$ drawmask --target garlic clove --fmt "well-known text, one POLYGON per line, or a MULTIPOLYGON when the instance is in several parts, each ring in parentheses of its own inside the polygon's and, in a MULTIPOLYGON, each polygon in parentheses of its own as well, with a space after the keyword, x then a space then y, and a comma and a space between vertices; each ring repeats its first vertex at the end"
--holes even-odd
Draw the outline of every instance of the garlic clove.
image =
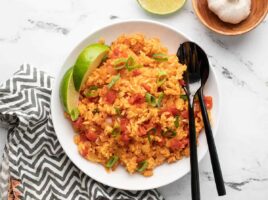
POLYGON ((217 15, 222 21, 234 24, 237 24, 248 17, 250 13, 251 4, 251 0, 208 0, 208 5, 209 9, 217 15))

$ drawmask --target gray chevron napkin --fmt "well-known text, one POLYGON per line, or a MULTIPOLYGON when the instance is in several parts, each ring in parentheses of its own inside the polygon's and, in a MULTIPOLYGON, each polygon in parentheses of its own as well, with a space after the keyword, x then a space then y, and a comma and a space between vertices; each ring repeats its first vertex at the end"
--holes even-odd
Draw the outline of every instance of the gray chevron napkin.
POLYGON ((61 147, 54 132, 50 111, 50 101, 51 89, 53 78, 45 73, 27 65, 23 65, 17 73, 11 78, 0 86, 0 124, 7 128, 8 132, 8 137, 3 156, 3 160, 0 165, 0 199, 39 200, 55 199, 66 200, 127 200, 164 200, 157 190, 137 191, 128 191, 120 190, 109 187, 97 182, 86 175, 77 168, 68 158, 61 147))

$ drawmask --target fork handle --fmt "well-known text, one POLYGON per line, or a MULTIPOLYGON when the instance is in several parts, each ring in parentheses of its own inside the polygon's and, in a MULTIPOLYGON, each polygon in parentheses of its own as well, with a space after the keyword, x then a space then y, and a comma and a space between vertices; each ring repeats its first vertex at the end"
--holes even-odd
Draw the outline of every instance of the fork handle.
POLYGON ((217 189, 218 195, 221 196, 225 195, 226 193, 224 182, 220 165, 218 156, 214 139, 211 128, 208 115, 205 104, 204 102, 202 89, 201 88, 198 92, 198 96, 200 104, 203 121, 205 129, 206 136, 211 160, 212 167, 214 175, 216 185, 217 189))
POLYGON ((193 104, 189 102, 188 106, 189 108, 189 131, 190 149, 190 157, 191 175, 191 188, 192 200, 200 200, 200 194, 199 175, 198 165, 197 146, 196 137, 195 120, 194 113, 193 104))

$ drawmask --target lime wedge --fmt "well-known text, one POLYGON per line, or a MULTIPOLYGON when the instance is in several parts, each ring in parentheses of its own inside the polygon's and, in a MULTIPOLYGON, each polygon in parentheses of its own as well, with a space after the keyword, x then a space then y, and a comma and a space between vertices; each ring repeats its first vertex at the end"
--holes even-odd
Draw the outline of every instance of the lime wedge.
POLYGON ((175 12, 181 8, 184 4, 186 0, 138 0, 138 1, 142 8, 151 13, 161 15, 171 14, 171 13, 175 12))
POLYGON ((77 109, 79 97, 79 93, 75 90, 73 79, 73 67, 72 67, 65 73, 61 82, 60 89, 60 98, 65 111, 70 114, 76 109, 77 109))
POLYGON ((81 91, 80 90, 84 84, 88 76, 95 68, 99 66, 99 65, 103 59, 107 54, 109 50, 109 47, 103 44, 97 43, 96 44, 92 44, 87 47, 82 51, 78 57, 74 66, 73 73, 73 77, 75 88, 77 91, 81 91))

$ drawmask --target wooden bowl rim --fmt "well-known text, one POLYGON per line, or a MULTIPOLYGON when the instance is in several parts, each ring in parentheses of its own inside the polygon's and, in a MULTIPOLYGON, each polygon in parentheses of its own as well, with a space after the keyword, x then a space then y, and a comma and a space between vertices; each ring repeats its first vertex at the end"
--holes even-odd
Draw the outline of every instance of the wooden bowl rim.
POLYGON ((268 12, 268 5, 266 11, 253 25, 242 31, 232 32, 228 32, 219 30, 213 27, 208 25, 208 24, 201 15, 198 8, 197 7, 198 0, 192 0, 192 5, 194 9, 195 14, 196 14, 199 19, 203 24, 204 25, 211 30, 212 30, 217 33, 224 35, 231 36, 240 35, 248 32, 254 29, 263 21, 266 16, 268 12))

